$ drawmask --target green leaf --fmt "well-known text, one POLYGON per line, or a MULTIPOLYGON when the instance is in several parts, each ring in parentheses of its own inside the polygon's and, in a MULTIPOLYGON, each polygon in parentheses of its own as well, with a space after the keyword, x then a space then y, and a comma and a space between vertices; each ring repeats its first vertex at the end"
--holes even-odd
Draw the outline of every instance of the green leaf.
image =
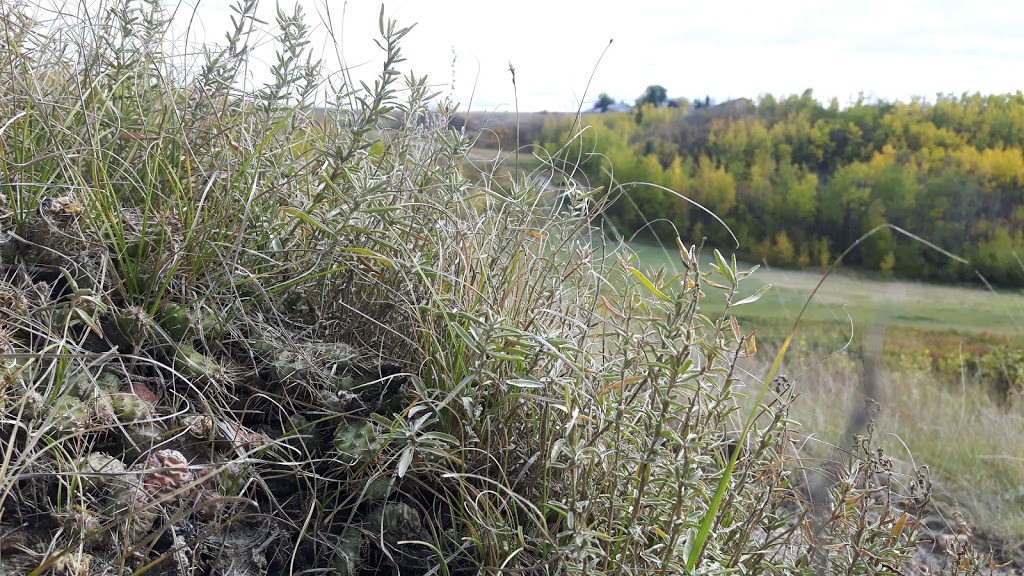
POLYGON ((436 440, 449 445, 457 445, 459 442, 457 438, 449 434, 441 432, 429 432, 422 435, 422 440, 436 440))
POLYGON ((753 294, 737 302, 731 304, 731 308, 732 307, 738 306, 755 302, 761 298, 772 286, 771 284, 765 284, 753 294))
POLYGON ((689 267, 692 263, 689 251, 678 237, 676 237, 676 242, 680 257, 680 259, 685 266, 689 267))
POLYGON ((719 250, 715 249, 714 254, 717 265, 711 266, 717 271, 733 286, 736 284, 736 278, 732 268, 719 250))
POLYGON ((510 361, 514 362, 517 361, 524 361, 525 359, 524 354, 511 354, 499 351, 490 350, 489 353, 493 358, 497 360, 510 361))
POLYGON ((341 266, 329 270, 325 270, 312 274, 303 275, 270 287, 266 292, 273 293, 280 292, 289 289, 294 286, 302 283, 343 271, 348 270, 349 266, 341 266))
POLYGON ((737 274, 737 280, 741 281, 750 276, 757 270, 760 268, 760 265, 754 265, 749 269, 745 271, 739 272, 737 274))
POLYGON ((654 295, 664 302, 668 302, 672 300, 660 290, 639 270, 630 266, 626 268, 654 295))
POLYGON ((330 234, 331 230, 326 227, 306 212, 298 208, 287 206, 281 206, 278 211, 300 219, 309 225, 326 233, 330 234))
POLYGON ((431 412, 421 415, 417 420, 413 422, 412 427, 413 429, 418 431, 420 429, 434 416, 431 412))
POLYGON ((90 314, 79 308, 73 308, 74 313, 82 322, 88 326, 90 330, 100 338, 105 337, 100 326, 90 314))
POLYGON ((544 384, 536 380, 532 379, 511 379, 507 381, 509 385, 519 388, 532 389, 536 389, 543 388, 544 384))
POLYGON ((414 448, 410 446, 403 450, 398 466, 397 472, 399 478, 403 478, 405 474, 412 462, 414 455, 414 448))
POLYGON ((451 323, 450 326, 466 344, 470 349, 479 354, 480 350, 477 345, 476 339, 471 336, 464 328, 456 323, 451 323))
POLYGON ((406 209, 406 207, 398 205, 389 205, 387 206, 366 207, 361 209, 361 212, 368 214, 378 214, 385 213, 394 212, 406 209))
POLYGON ((67 282, 71 292, 76 295, 79 291, 79 287, 76 281, 69 271, 65 268, 61 267, 60 271, 64 277, 67 282))
POLYGON ((381 425, 390 429, 394 429, 396 425, 396 422, 391 420, 380 414, 376 413, 372 413, 369 415, 369 419, 381 425))

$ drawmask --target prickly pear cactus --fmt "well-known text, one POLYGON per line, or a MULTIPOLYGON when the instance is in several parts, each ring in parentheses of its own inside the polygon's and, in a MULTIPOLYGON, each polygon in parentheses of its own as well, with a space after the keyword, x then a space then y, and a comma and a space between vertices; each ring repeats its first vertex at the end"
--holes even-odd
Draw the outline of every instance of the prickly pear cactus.
POLYGON ((188 309, 182 306, 171 303, 167 303, 161 307, 157 315, 157 322, 170 336, 176 340, 183 340, 190 336, 191 330, 191 321, 188 309))
POLYGON ((103 372, 96 378, 96 385, 103 391, 109 393, 116 393, 121 389, 122 385, 121 379, 118 375, 111 372, 103 372))
POLYGON ((271 361, 268 367, 268 380, 288 384, 313 381, 321 382, 334 390, 346 390, 352 386, 352 378, 343 374, 356 355, 349 345, 337 343, 307 343, 274 350, 270 355, 271 361))
POLYGON ((335 434, 334 444, 338 452, 339 460, 347 464, 354 465, 368 460, 373 457, 378 448, 378 438, 372 422, 368 421, 357 422, 343 421, 339 426, 335 434))
POLYGON ((84 488, 97 493, 105 489, 123 486, 126 482, 126 467, 122 461, 104 452, 91 452, 81 457, 77 465, 77 469, 80 474, 78 477, 84 488))
POLYGON ((123 423, 130 424, 151 419, 153 415, 151 405, 134 393, 117 393, 109 395, 113 411, 119 421, 123 423))
POLYGON ((335 549, 335 565, 339 576, 352 576, 356 574, 361 563, 361 552, 363 541, 363 535, 361 531, 350 526, 343 531, 335 549))
POLYGON ((367 527, 372 533, 382 531, 387 539, 393 539, 396 543, 402 540, 419 539, 423 530, 422 520, 419 513, 411 506, 403 502, 392 501, 385 503, 378 507, 368 516, 366 521, 367 527))
POLYGON ((227 368, 215 358, 198 351, 195 347, 187 344, 178 345, 174 354, 174 368, 193 381, 205 384, 220 384, 229 379, 227 368))
POLYGON ((92 410, 81 400, 71 395, 64 395, 59 397, 54 401, 52 412, 55 426, 60 430, 66 431, 84 427, 91 422, 92 410))
POLYGON ((113 407, 113 402, 109 393, 100 391, 89 404, 94 421, 99 425, 110 425, 116 423, 118 419, 113 407))
POLYGON ((362 492, 363 499, 373 502, 379 502, 387 498, 391 491, 391 482, 388 478, 381 476, 377 476, 368 480, 362 492))
POLYGON ((103 325, 106 336, 114 344, 124 351, 131 351, 141 346, 154 331, 155 322, 141 307, 132 306, 127 308, 114 310, 109 313, 104 320, 103 325))
POLYGON ((109 516, 120 520, 119 531, 123 544, 127 547, 132 546, 140 541, 150 532, 159 516, 158 508, 154 506, 148 506, 154 499, 140 484, 127 485, 116 494, 108 512, 109 516))
POLYGON ((434 553, 429 547, 412 544, 416 542, 430 542, 430 537, 423 523, 423 519, 417 510, 409 504, 399 501, 390 501, 384 503, 372 511, 364 522, 364 529, 373 536, 369 541, 386 546, 384 551, 401 567, 412 568, 420 570, 430 565, 437 565, 434 553))

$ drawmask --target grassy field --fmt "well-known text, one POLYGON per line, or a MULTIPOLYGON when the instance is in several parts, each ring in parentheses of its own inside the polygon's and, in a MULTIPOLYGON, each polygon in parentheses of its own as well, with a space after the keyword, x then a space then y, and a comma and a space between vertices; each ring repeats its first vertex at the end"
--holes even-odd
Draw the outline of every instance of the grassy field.
MULTIPOLYGON (((829 278, 816 293, 802 320, 802 334, 826 348, 846 341, 849 337, 851 320, 855 325, 884 324, 887 330, 886 348, 892 353, 931 352, 954 349, 976 354, 996 344, 1013 343, 1024 346, 1024 301, 1017 292, 994 292, 979 286, 969 287, 949 286, 865 276, 860 272, 840 270, 829 278)), ((486 173, 506 184, 518 163, 519 175, 542 173, 543 161, 533 154, 533 142, 538 140, 545 121, 568 118, 570 114, 545 113, 476 112, 454 118, 452 126, 465 127, 467 135, 477 137, 476 144, 469 153, 463 171, 471 180, 486 173), (517 130, 520 149, 516 156, 517 130)), ((737 316, 758 330, 758 334, 769 341, 783 338, 822 276, 823 272, 776 269, 763 265, 745 287, 750 293, 766 283, 773 286, 759 301, 734 311, 737 316)), ((636 250, 641 267, 680 269, 680 261, 671 241, 666 247, 647 241, 633 241, 630 246, 636 250)), ((706 263, 712 260, 712 250, 707 248, 702 255, 706 263)), ((756 264, 741 262, 739 266, 748 268, 756 264)))
MULTIPOLYGON (((511 147, 507 149, 483 147, 478 146, 470 150, 463 165, 463 171, 468 179, 478 181, 485 175, 489 178, 494 178, 500 185, 508 185, 511 181, 512 174, 516 174, 517 153, 515 149, 511 147)), ((528 175, 534 173, 544 165, 541 160, 530 152, 530 146, 526 146, 518 152, 518 175, 528 175)))
MULTIPOLYGON (((1024 301, 1018 293, 990 291, 982 287, 949 286, 858 276, 839 270, 826 279, 814 296, 803 317, 801 333, 822 340, 826 346, 849 339, 851 321, 860 327, 879 322, 887 327, 886 347, 897 352, 930 351, 963 345, 967 351, 975 352, 995 343, 1020 342, 1024 332, 1024 301)), ((824 272, 778 269, 762 265, 746 284, 742 298, 769 283, 771 287, 758 301, 736 309, 734 313, 753 327, 767 341, 784 338, 805 303, 821 280, 824 272)), ((679 269, 679 259, 674 246, 665 247, 635 240, 631 245, 637 252, 642 267, 679 269)), ((702 257, 710 262, 713 253, 709 248, 702 257)), ((740 262, 740 269, 750 269, 755 264, 740 262)))
POLYGON ((465 129, 466 136, 475 139, 477 149, 513 149, 517 144, 517 132, 519 145, 532 144, 540 138, 545 122, 551 120, 564 121, 574 116, 570 113, 528 112, 518 113, 506 112, 474 111, 467 113, 460 113, 451 118, 450 125, 457 130, 465 129))
POLYGON ((496 179, 499 184, 505 184, 510 181, 510 175, 515 174, 518 161, 518 175, 523 176, 545 173, 541 170, 545 165, 544 160, 534 155, 534 144, 540 140, 545 123, 551 121, 565 122, 573 117, 572 113, 526 112, 519 114, 512 112, 472 112, 458 114, 449 122, 453 128, 465 131, 466 136, 474 141, 474 145, 467 155, 463 168, 464 175, 471 180, 478 179, 483 175, 496 179))

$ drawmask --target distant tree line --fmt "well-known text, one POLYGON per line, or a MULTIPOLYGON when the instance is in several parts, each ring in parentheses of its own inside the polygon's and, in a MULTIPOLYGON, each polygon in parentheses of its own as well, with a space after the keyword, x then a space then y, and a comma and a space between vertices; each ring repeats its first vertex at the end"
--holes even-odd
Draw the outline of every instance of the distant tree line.
MULTIPOLYGON (((689 103, 684 99, 670 99, 666 88, 660 85, 650 85, 640 97, 635 100, 634 109, 649 103, 655 107, 665 106, 674 107, 688 107, 689 103)), ((598 95, 591 108, 591 112, 606 113, 618 104, 607 92, 603 92, 598 95)), ((711 105, 710 97, 706 97, 704 100, 698 99, 693 100, 693 108, 711 105)), ((621 105, 625 105, 624 101, 621 105)))
MULTIPOLYGON (((862 99, 844 108, 835 100, 824 106, 808 92, 781 99, 768 95, 756 101, 741 99, 715 105, 673 107, 657 106, 661 93, 646 93, 633 111, 584 116, 589 127, 560 154, 567 163, 581 159, 579 173, 607 191, 622 183, 649 182, 674 191, 716 212, 741 240, 740 254, 785 267, 823 267, 865 232, 888 221, 972 261, 967 266, 887 230, 872 237, 848 256, 844 263, 884 273, 940 281, 976 281, 978 272, 991 282, 1006 286, 1024 286, 1024 103, 1024 95, 940 95, 933 103, 917 99, 907 102, 869 101, 862 99)), ((642 230, 694 240, 704 237, 723 247, 732 243, 722 225, 677 196, 658 187, 638 184, 624 186, 625 196, 607 208, 606 215, 625 233, 642 230)), ((571 119, 548 119, 539 142, 549 151, 558 150, 568 141, 571 119)))

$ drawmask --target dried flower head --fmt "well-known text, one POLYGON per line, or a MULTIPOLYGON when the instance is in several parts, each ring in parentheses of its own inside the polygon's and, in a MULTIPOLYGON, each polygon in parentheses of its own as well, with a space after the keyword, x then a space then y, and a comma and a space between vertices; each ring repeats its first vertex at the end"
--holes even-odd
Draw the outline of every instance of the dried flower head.
POLYGON ((186 429, 188 434, 198 439, 210 439, 215 429, 215 421, 209 416, 203 414, 198 416, 189 416, 182 418, 182 422, 186 429))
POLYGON ((227 462, 220 464, 211 464, 197 471, 197 476, 201 482, 201 488, 218 492, 224 495, 236 495, 245 483, 246 475, 246 468, 238 462, 227 462))
POLYGON ((34 419, 42 417, 46 413, 47 405, 46 401, 40 393, 35 390, 26 390, 21 398, 24 403, 24 415, 29 419, 34 419))
POLYGON ((85 576, 90 573, 90 564, 93 557, 89 554, 78 550, 57 556, 53 562, 53 572, 58 575, 63 576, 85 576))
POLYGON ((271 439, 266 435, 252 430, 239 424, 231 422, 219 422, 206 415, 184 417, 182 422, 190 435, 198 439, 211 440, 222 447, 228 447, 238 450, 248 451, 263 447, 272 443, 271 439))
MULTIPOLYGON (((0 305, 15 314, 25 314, 28 307, 28 301, 23 292, 24 291, 0 289, 0 305)), ((4 330, 0 339, 0 344, 10 345, 10 335, 8 331, 4 330)))
POLYGON ((42 216, 53 219, 65 221, 77 219, 83 211, 82 207, 69 197, 65 196, 53 198, 45 197, 40 202, 39 207, 39 211, 42 216))
POLYGON ((248 451, 263 447, 269 445, 271 442, 270 438, 266 435, 237 424, 230 424, 227 426, 228 437, 228 441, 237 449, 248 451))
POLYGON ((93 512, 82 506, 69 506, 64 515, 62 525, 67 529, 74 531, 83 536, 90 533, 98 533, 102 527, 102 523, 99 517, 93 512))

